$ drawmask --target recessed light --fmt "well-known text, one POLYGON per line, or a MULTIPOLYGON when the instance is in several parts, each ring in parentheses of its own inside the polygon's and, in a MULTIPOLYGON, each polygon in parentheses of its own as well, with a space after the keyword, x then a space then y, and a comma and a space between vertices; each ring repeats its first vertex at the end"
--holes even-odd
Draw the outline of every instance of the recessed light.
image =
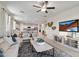
POLYGON ((43 16, 46 17, 47 17, 47 15, 43 16))
POLYGON ((24 13, 24 11, 20 11, 20 13, 24 13))

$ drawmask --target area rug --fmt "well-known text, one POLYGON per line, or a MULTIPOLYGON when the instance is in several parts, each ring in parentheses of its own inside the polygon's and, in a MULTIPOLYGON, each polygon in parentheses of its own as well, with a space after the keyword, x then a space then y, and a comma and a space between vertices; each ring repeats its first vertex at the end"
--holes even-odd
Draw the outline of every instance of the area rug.
MULTIPOLYGON (((30 42, 22 42, 20 48, 19 46, 18 57, 53 57, 53 55, 48 54, 44 54, 49 52, 52 53, 53 53, 52 50, 48 51, 45 51, 43 55, 43 53, 41 54, 42 53, 38 54, 36 52, 32 52, 32 49, 30 45, 30 42)), ((33 48, 33 50, 34 50, 34 49, 33 48)))

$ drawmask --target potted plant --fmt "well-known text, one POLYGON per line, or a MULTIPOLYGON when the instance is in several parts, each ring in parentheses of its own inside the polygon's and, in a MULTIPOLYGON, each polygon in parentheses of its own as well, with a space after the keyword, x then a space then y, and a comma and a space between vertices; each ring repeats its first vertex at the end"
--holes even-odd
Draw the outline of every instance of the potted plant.
POLYGON ((38 45, 43 45, 45 43, 43 39, 41 38, 37 38, 36 42, 37 42, 38 45))

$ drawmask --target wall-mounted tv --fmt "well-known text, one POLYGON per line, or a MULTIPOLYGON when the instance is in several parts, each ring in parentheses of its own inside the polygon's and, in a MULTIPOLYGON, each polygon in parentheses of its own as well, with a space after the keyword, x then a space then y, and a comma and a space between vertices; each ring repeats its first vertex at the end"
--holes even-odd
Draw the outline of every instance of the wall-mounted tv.
POLYGON ((68 20, 70 21, 59 22, 59 31, 63 31, 70 32, 79 32, 79 20, 68 20))

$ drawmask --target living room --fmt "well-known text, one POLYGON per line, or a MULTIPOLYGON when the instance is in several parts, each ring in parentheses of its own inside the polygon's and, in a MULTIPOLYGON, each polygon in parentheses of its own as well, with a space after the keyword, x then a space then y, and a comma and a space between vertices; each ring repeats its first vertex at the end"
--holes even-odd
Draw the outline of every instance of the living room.
POLYGON ((79 1, 45 1, 41 2, 33 1, 0 1, 0 44, 1 56, 6 57, 79 57, 79 26, 79 8, 79 1), (47 9, 44 12, 42 9, 44 4, 45 7, 43 7, 47 9), (43 4, 42 7, 38 6, 42 4, 43 4), (38 10, 41 8, 41 9, 39 12, 38 10))

